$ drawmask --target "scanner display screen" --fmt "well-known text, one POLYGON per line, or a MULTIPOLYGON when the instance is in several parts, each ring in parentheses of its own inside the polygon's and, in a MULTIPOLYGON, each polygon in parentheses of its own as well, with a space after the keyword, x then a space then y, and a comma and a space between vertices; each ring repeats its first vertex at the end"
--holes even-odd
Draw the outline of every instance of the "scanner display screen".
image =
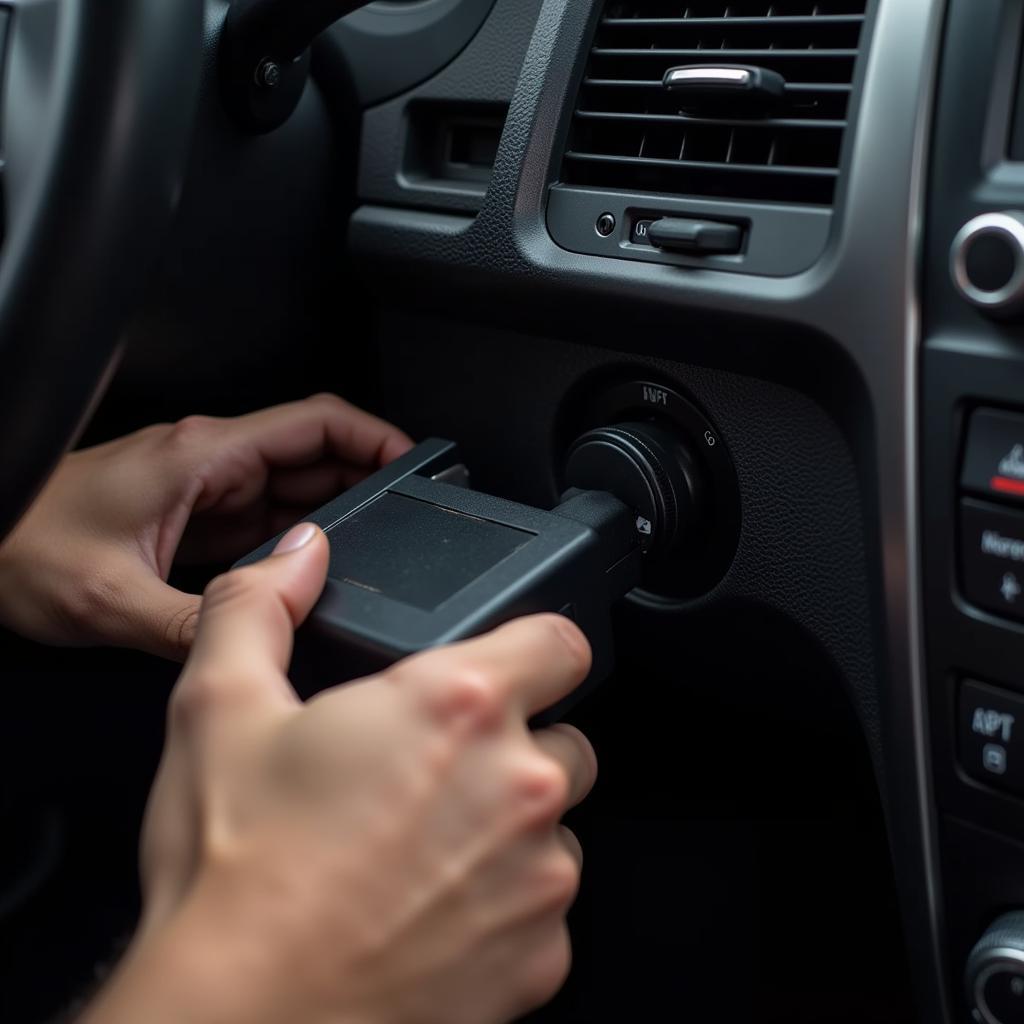
POLYGON ((432 611, 535 537, 533 533, 457 512, 413 498, 387 492, 329 529, 331 548, 330 577, 426 611, 432 611))

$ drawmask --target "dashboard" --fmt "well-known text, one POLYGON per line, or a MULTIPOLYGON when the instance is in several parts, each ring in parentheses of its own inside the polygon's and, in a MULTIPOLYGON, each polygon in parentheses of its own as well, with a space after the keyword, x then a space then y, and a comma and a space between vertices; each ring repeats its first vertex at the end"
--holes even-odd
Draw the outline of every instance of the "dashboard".
MULTIPOLYGON (((651 683, 640 699, 649 713, 669 686, 683 708, 690 667, 746 658, 745 675, 771 681, 761 707, 799 707, 808 745, 820 707, 839 700, 853 718, 880 802, 919 1020, 995 1024, 1024 1019, 1024 354, 1024 0, 379 0, 334 26, 313 47, 314 82, 288 125, 254 144, 246 183, 228 166, 209 202, 184 199, 183 228, 235 247, 187 250, 204 283, 174 295, 205 315, 190 344, 218 355, 246 395, 244 366, 262 357, 258 343, 228 351, 208 342, 212 334, 302 333, 283 306, 269 312, 246 299, 287 275, 311 320, 328 312, 351 338, 344 353, 374 370, 373 404, 415 435, 456 440, 480 490, 547 508, 558 502, 573 441, 589 430, 644 415, 678 431, 702 467, 715 523, 685 563, 650 573, 624 613, 619 648, 646 654, 651 683), (343 231, 348 255, 330 294, 306 302, 306 291, 343 231), (786 688, 788 638, 820 667, 819 687, 786 688), (325 191, 352 199, 325 218, 317 203, 325 191), (730 628, 769 652, 730 650, 730 628), (261 200, 288 177, 290 205, 261 200), (320 140, 337 128, 345 151, 329 156, 320 140), (298 222, 320 241, 315 248, 290 235, 298 222), (242 291, 221 270, 241 267, 242 291), (238 230, 238 208, 258 213, 238 230)), ((182 359, 166 300, 160 316, 139 322, 154 361, 182 359)), ((119 385, 141 406, 159 407, 128 359, 119 385)))
MULTIPOLYGON (((702 410, 730 453, 738 483, 741 524, 720 574, 682 597, 651 589, 635 599, 663 623, 748 603, 778 613, 827 654, 860 726, 878 779, 922 1021, 965 1020, 989 987, 1014 981, 1018 967, 984 955, 962 982, 973 946, 999 916, 1024 904, 1018 753, 998 732, 1023 713, 1024 614, 1015 615, 1023 532, 1015 525, 1024 485, 993 495, 964 469, 965 447, 979 460, 1024 441, 1019 330, 966 295, 950 271, 950 248, 964 225, 983 212, 1013 211, 1024 197, 1016 124, 1023 6, 1018 0, 794 0, 785 3, 645 0, 496 0, 463 6, 474 33, 414 84, 366 85, 348 250, 379 307, 369 328, 384 371, 383 406, 411 430, 457 437, 483 488, 539 504, 556 498, 566 445, 604 389, 630 379, 659 380, 702 410), (978 568, 972 544, 995 535, 978 568), (984 737, 970 730, 979 708, 984 737)), ((1016 261, 988 241, 969 263, 985 285, 1019 288, 1016 261)), ((344 22, 323 45, 324 61, 349 59, 360 44, 344 22)), ((412 16, 451 5, 425 0, 407 6, 410 55, 423 30, 412 16)), ((374 4, 365 15, 401 21, 400 5, 374 4)), ((680 657, 662 637, 665 659, 680 657)))
MULTIPOLYGON (((373 330, 386 369, 386 406, 413 430, 456 435, 485 487, 540 503, 556 495, 565 424, 579 398, 611 376, 650 375, 679 387, 713 422, 736 465, 743 522, 728 571, 708 589, 671 608, 660 593, 648 598, 665 617, 749 601, 778 612, 821 645, 835 665, 868 745, 883 796, 906 930, 918 973, 922 1020, 951 1019, 963 997, 960 976, 971 946, 1014 896, 968 897, 978 863, 954 863, 949 828, 992 827, 983 805, 996 802, 1007 819, 1020 818, 1014 803, 985 782, 965 784, 957 744, 946 742, 961 670, 1013 691, 1012 660, 996 671, 977 660, 925 661, 925 643, 953 639, 942 614, 966 616, 945 576, 925 604, 921 570, 956 551, 953 484, 960 434, 948 409, 938 429, 930 420, 931 296, 948 284, 949 239, 937 241, 934 196, 955 189, 929 178, 949 171, 937 157, 943 108, 931 133, 946 10, 933 0, 673 4, 654 0, 496 2, 481 8, 474 38, 418 84, 365 107, 349 251, 382 306, 373 330), (767 112, 760 97, 714 95, 680 124, 681 101, 663 83, 673 67, 762 67, 785 80, 784 98, 767 112), (649 243, 651 224, 732 228, 725 252, 649 243), (946 799, 958 788, 981 793, 961 826, 945 816, 946 799), (950 493, 925 500, 934 483, 918 471, 938 462, 950 493), (932 243, 945 251, 935 268, 921 258, 932 243), (958 892, 970 907, 949 907, 945 892, 958 892), (398 293, 416 314, 393 308, 398 293)), ((983 166, 962 135, 950 144, 963 164, 983 166)), ((982 110, 965 115, 960 92, 956 123, 983 124, 982 110)), ((955 296, 959 316, 994 326, 955 296)), ((970 219, 946 201, 943 225, 970 219)), ((982 844, 964 838, 959 847, 982 857, 982 844)), ((987 625, 1011 644, 1015 627, 987 625)), ((956 371, 943 377, 956 390, 965 378, 956 371)), ((342 51, 352 42, 340 34, 329 45, 342 51)), ((992 23, 1004 6, 984 4, 992 23)))

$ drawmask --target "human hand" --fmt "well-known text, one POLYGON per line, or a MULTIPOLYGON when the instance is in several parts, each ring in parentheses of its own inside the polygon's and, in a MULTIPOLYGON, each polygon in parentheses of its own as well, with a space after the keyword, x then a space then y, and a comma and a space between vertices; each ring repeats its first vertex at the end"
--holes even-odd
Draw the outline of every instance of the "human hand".
POLYGON ((323 533, 306 524, 286 534, 274 556, 216 580, 206 592, 195 646, 171 700, 167 743, 147 814, 142 847, 145 911, 132 951, 82 1024, 244 1021, 249 1024, 500 1024, 549 999, 563 982, 571 956, 563 917, 576 892, 581 852, 574 838, 557 824, 563 812, 589 792, 597 772, 593 752, 583 735, 565 725, 531 734, 526 720, 571 692, 589 670, 589 649, 575 625, 556 615, 519 620, 479 639, 412 657, 381 674, 321 694, 303 706, 285 678, 294 632, 318 598, 327 572, 328 546, 323 533))
POLYGON ((235 418, 189 417, 176 424, 158 424, 112 442, 67 455, 15 530, 0 546, 0 623, 36 641, 64 646, 107 645, 133 647, 180 661, 186 656, 194 636, 200 597, 173 589, 166 582, 173 562, 233 561, 346 488, 405 452, 413 444, 400 430, 328 394, 235 418))

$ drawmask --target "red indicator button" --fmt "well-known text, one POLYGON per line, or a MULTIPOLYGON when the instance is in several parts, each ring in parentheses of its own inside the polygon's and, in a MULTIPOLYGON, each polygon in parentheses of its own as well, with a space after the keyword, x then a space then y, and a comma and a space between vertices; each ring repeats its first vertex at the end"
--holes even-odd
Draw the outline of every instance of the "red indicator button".
POLYGON ((978 409, 971 417, 967 434, 960 486, 964 491, 1018 505, 1024 505, 1024 414, 991 409, 978 409))
POLYGON ((1001 493, 1024 497, 1024 480, 1013 479, 1001 476, 996 476, 991 479, 990 486, 993 491, 1001 493))

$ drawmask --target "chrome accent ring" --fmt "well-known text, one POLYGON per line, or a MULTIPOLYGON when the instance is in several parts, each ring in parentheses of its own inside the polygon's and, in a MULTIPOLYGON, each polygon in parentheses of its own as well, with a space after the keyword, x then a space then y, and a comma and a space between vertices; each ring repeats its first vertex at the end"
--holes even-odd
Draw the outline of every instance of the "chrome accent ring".
POLYGON ((992 976, 1008 967, 1015 968, 1020 975, 1024 977, 1024 950, 1006 946, 1002 946, 984 952, 980 959, 983 965, 974 978, 971 994, 975 1008, 980 1015, 983 1024, 1007 1024, 994 1015, 988 1006, 984 996, 985 985, 992 976))
POLYGON ((963 226, 952 243, 950 269, 955 286, 964 298, 979 308, 992 312, 1002 312, 1024 302, 1024 215, 1000 212, 993 212, 978 216, 963 226), (1001 288, 991 291, 978 288, 970 279, 967 269, 967 257, 974 243, 987 236, 1001 237, 1008 241, 1014 254, 1014 270, 1010 280, 1001 288))

